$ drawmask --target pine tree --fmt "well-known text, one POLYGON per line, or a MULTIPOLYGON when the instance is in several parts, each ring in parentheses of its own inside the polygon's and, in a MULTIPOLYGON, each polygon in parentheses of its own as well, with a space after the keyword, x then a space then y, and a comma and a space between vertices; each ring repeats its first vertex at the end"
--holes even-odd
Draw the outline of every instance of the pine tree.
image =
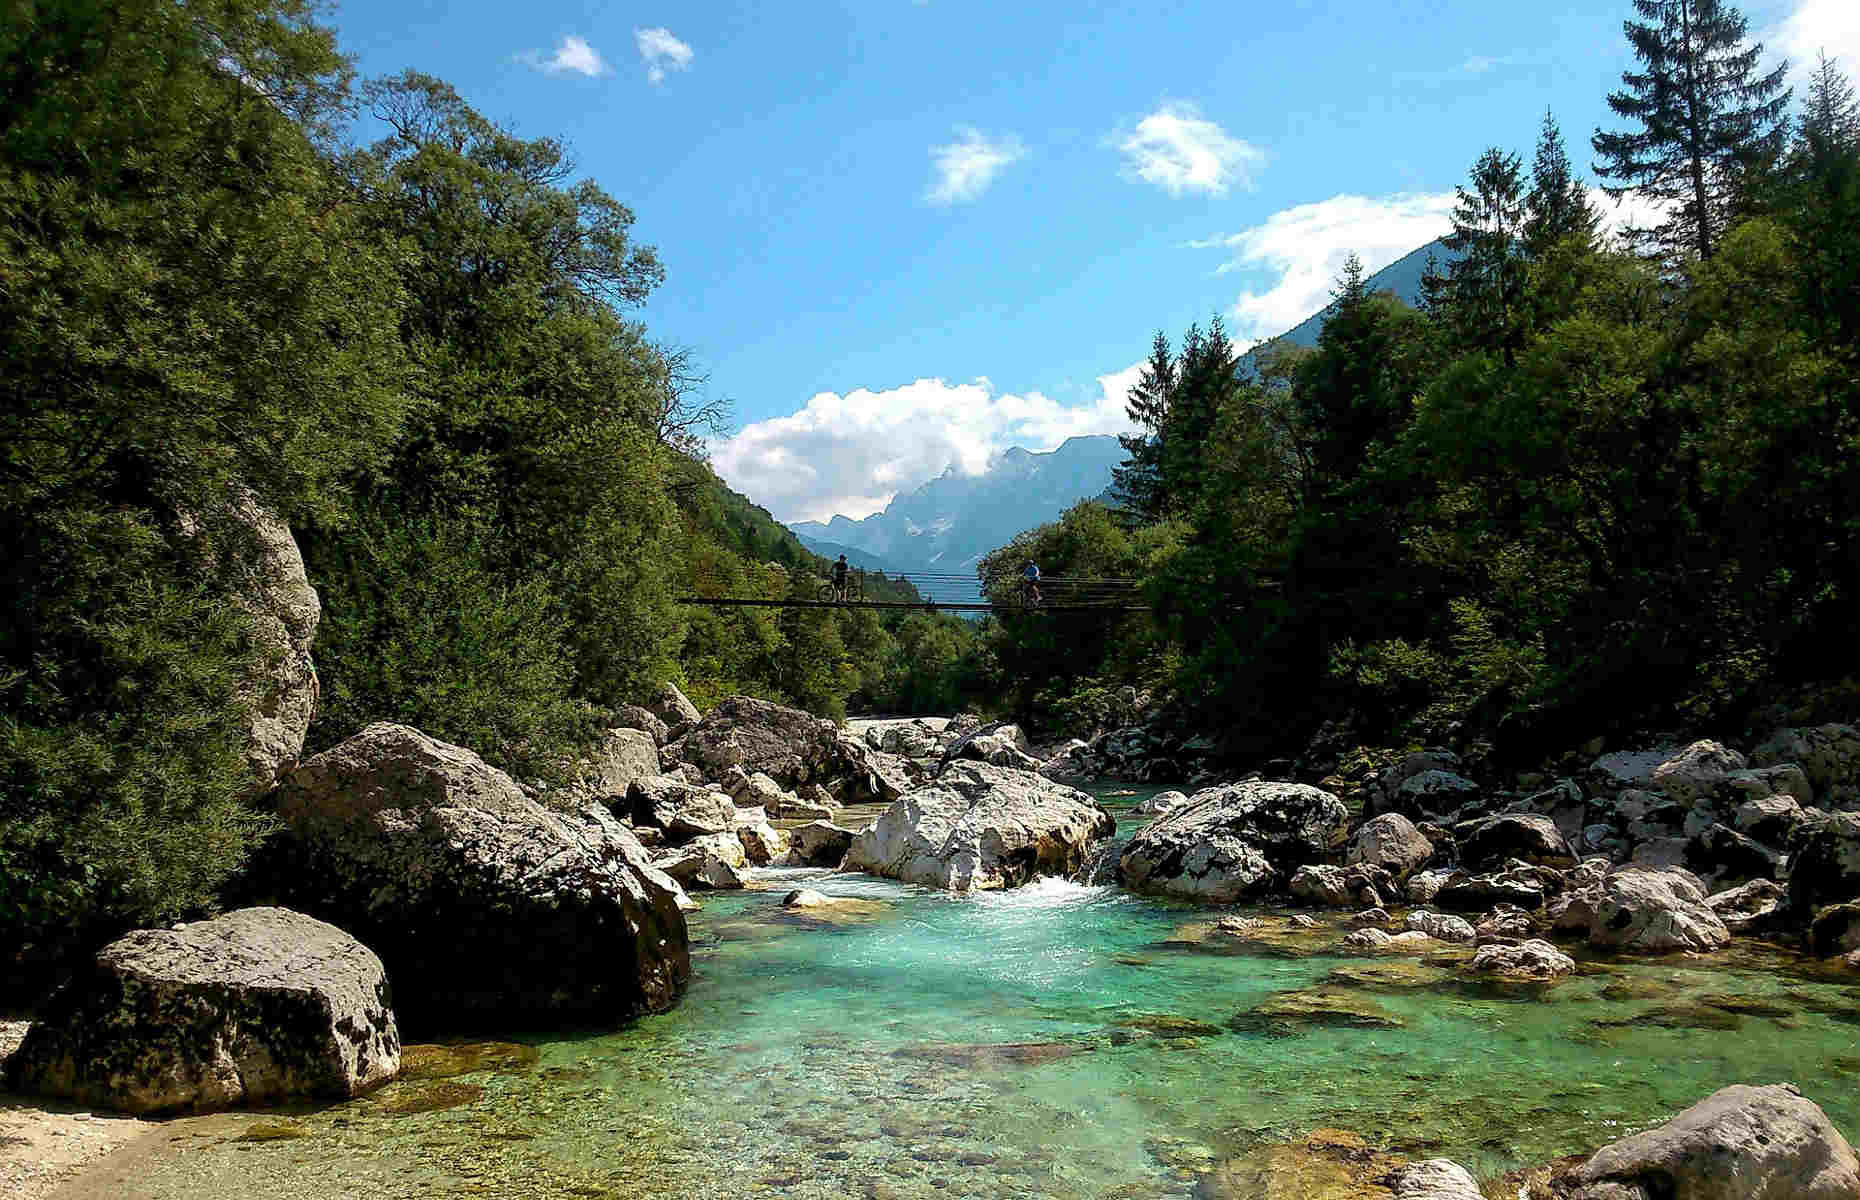
POLYGON ((1151 356, 1139 378, 1127 395, 1126 413, 1140 431, 1131 435, 1120 435, 1119 441, 1127 456, 1123 464, 1113 469, 1113 497, 1116 504, 1139 523, 1151 523, 1160 517, 1162 505, 1160 465, 1162 449, 1160 440, 1176 385, 1176 363, 1168 337, 1160 329, 1154 334, 1151 356))
POLYGON ((1182 354, 1178 361, 1175 394, 1163 429, 1161 467, 1165 511, 1186 512, 1192 509, 1202 492, 1207 467, 1206 446, 1219 416, 1237 389, 1237 355, 1220 316, 1215 315, 1205 334, 1193 325, 1185 337, 1182 354))
POLYGON ((1856 100, 1854 89, 1835 63, 1823 51, 1808 84, 1808 91, 1798 125, 1797 151, 1811 159, 1826 158, 1840 151, 1860 149, 1860 101, 1856 100))
POLYGON ((1457 187, 1452 232, 1442 241, 1457 256, 1449 268, 1445 311, 1449 324, 1468 347, 1499 349, 1511 357, 1521 339, 1519 312, 1525 278, 1524 239, 1526 216, 1521 163, 1518 155, 1490 147, 1476 160, 1468 186, 1457 187))
POLYGON ((1531 168, 1532 186, 1526 200, 1525 238, 1527 250, 1533 259, 1540 258, 1550 248, 1567 237, 1580 236, 1592 245, 1602 217, 1590 200, 1585 187, 1574 175, 1559 128, 1552 114, 1546 110, 1531 168))
POLYGON ((1635 192, 1674 209, 1666 223, 1641 235, 1669 258, 1690 254, 1710 260, 1724 231, 1729 212, 1753 170, 1776 157, 1781 148, 1789 91, 1783 87, 1786 65, 1757 75, 1763 47, 1745 42, 1746 21, 1737 10, 1716 0, 1633 0, 1644 22, 1626 21, 1623 29, 1644 71, 1622 73, 1626 89, 1609 94, 1610 109, 1639 127, 1619 134, 1596 131, 1591 142, 1600 159, 1595 168, 1611 198, 1635 192))

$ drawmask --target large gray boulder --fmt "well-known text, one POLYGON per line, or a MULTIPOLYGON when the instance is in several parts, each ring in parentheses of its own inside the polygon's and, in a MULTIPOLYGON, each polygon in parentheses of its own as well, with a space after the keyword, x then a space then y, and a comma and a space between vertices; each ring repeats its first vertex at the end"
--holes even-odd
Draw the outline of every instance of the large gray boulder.
POLYGON ((1408 818, 1398 813, 1385 813, 1372 818, 1359 828, 1352 838, 1346 856, 1347 865, 1365 865, 1382 867, 1399 881, 1427 863, 1435 851, 1432 842, 1418 830, 1408 818))
POLYGON ((1348 813, 1337 796, 1307 784, 1253 781, 1204 789, 1136 833, 1121 853, 1119 876, 1131 890, 1192 897, 1222 904, 1284 886, 1298 867, 1321 860, 1340 839, 1348 813))
POLYGON ((1698 880, 1687 871, 1624 867, 1604 877, 1595 898, 1588 939, 1592 945, 1642 953, 1664 953, 1676 951, 1706 951, 1720 948, 1730 941, 1730 931, 1708 903, 1707 893, 1698 880))
MULTIPOLYGON (((804 711, 745 696, 725 698, 668 749, 678 760, 698 768, 708 778, 720 778, 732 767, 740 767, 746 774, 764 773, 784 789, 832 777, 842 769, 844 756, 835 726, 804 711)), ((860 741, 848 734, 846 740, 866 749, 860 741)))
POLYGON ((851 842, 841 867, 957 892, 1015 887, 1041 875, 1070 876, 1082 867, 1090 844, 1115 832, 1115 820, 1090 795, 1031 773, 966 760, 949 764, 932 784, 906 793, 851 842))
POLYGON ((1780 729, 1752 751, 1751 762, 1759 767, 1792 763, 1799 765, 1812 785, 1817 802, 1828 808, 1849 808, 1860 796, 1860 729, 1847 724, 1826 724, 1822 726, 1780 729))
POLYGON ((1792 1083, 1762 1086, 1734 1085, 1718 1090, 1662 1126, 1606 1145, 1559 1182, 1568 1200, 1860 1200, 1860 1163, 1850 1145, 1818 1106, 1804 1097, 1792 1083))
POLYGON ((398 1012, 409 1025, 482 1025, 488 1020, 617 1022, 675 1005, 690 976, 688 937, 677 886, 656 870, 638 840, 600 804, 553 811, 531 800, 511 779, 466 749, 435 740, 407 726, 380 723, 298 766, 276 792, 283 831, 273 838, 253 878, 268 882, 283 902, 349 930, 379 953, 395 985, 398 1012))
POLYGON ((630 813, 635 825, 663 829, 667 840, 675 844, 692 838, 731 831, 737 823, 737 807, 729 795, 706 786, 689 784, 663 776, 649 776, 633 780, 627 792, 623 811, 630 813))
POLYGON ((240 486, 218 510, 205 514, 181 513, 179 520, 184 534, 199 540, 211 569, 229 574, 233 598, 251 618, 254 641, 262 653, 251 673, 240 682, 237 694, 247 718, 246 758, 257 791, 266 790, 298 761, 321 690, 310 652, 320 618, 320 601, 308 578, 298 546, 284 521, 247 489, 240 486))
POLYGON ((1785 905, 1791 913, 1804 917, 1821 905, 1860 899, 1860 813, 1836 813, 1828 816, 1810 829, 1792 860, 1785 905))
POLYGON ((1477 871, 1499 866, 1513 859, 1535 864, 1563 868, 1573 867, 1580 859, 1551 817, 1536 813, 1506 813, 1477 820, 1456 828, 1462 859, 1470 870, 1477 871))
POLYGON ((1673 755, 1654 769, 1651 778, 1652 787, 1674 801, 1689 807, 1716 792, 1732 774, 1746 769, 1747 761, 1741 753, 1710 740, 1699 740, 1673 755))
POLYGON ((600 742, 589 756, 576 765, 579 782, 590 797, 614 807, 621 804, 627 796, 629 787, 635 780, 660 776, 661 764, 657 744, 649 731, 632 728, 613 728, 605 731, 600 742))
POLYGON ((393 1079, 400 1067, 400 1041, 382 962, 366 946, 336 927, 286 909, 259 907, 172 929, 135 931, 107 946, 49 999, 18 1050, 7 1062, 6 1088, 140 1115, 352 1097, 393 1079))
POLYGON ((839 826, 825 820, 815 820, 799 826, 789 831, 790 843, 786 864, 793 866, 811 867, 815 866, 838 867, 844 859, 856 834, 853 830, 839 826))
POLYGON ((650 702, 644 706, 667 725, 674 737, 683 728, 699 723, 701 717, 697 708, 674 683, 667 682, 661 686, 650 702))

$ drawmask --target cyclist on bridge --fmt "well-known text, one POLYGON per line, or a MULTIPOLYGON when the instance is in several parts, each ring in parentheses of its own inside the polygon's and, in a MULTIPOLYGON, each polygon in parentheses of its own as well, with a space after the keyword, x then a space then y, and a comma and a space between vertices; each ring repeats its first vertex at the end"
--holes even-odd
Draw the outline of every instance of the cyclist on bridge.
POLYGON ((832 580, 835 593, 840 600, 845 601, 848 566, 845 554, 841 554, 832 568, 832 580))
POLYGON ((1032 604, 1037 605, 1041 603, 1042 599, 1039 585, 1041 578, 1040 570, 1036 563, 1028 561, 1023 573, 1024 585, 1028 592, 1032 604))

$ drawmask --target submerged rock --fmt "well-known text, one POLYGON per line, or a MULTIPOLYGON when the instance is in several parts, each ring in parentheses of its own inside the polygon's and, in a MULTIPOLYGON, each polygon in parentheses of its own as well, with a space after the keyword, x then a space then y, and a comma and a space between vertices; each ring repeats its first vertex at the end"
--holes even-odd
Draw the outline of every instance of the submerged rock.
POLYGON ((7 1088, 140 1114, 350 1098, 393 1079, 400 1067, 401 1046, 381 959, 335 926, 284 909, 260 907, 168 930, 138 930, 109 945, 51 997, 6 1067, 7 1088))
POLYGON ((1494 976, 1499 978, 1538 981, 1560 978, 1574 973, 1576 966, 1574 960, 1547 941, 1532 939, 1516 945, 1496 943, 1480 947, 1466 967, 1468 974, 1494 976))
POLYGON ((1568 1200, 1855 1200, 1860 1197, 1860 1165, 1851 1146, 1817 1105, 1806 1099, 1792 1083, 1763 1086, 1734 1085, 1721 1089, 1658 1128, 1611 1143, 1556 1182, 1568 1200))
POLYGON ((1090 843, 1115 832, 1115 820, 1090 795, 1035 774, 965 760, 949 764, 935 783, 904 795, 870 826, 854 837, 841 867, 956 891, 1011 888, 1043 875, 1070 877, 1083 865, 1090 843))
POLYGON ((1200 790, 1183 804, 1149 824, 1131 838, 1120 859, 1120 877, 1134 891, 1180 895, 1224 904, 1281 886, 1297 868, 1322 858, 1340 837, 1347 815, 1342 803, 1332 794, 1303 784, 1250 782, 1200 790))
POLYGON ((294 906, 348 930, 380 954, 394 984, 396 1007, 403 1022, 459 1025, 501 1015, 535 1022, 568 1018, 619 1021, 676 1004, 690 975, 688 940, 677 884, 655 869, 640 843, 599 804, 568 812, 546 809, 472 752, 399 725, 376 724, 292 771, 276 794, 284 831, 272 840, 254 874, 294 906))
POLYGON ((1403 1022, 1375 999, 1354 989, 1327 985, 1318 986, 1275 994, 1253 1009, 1230 1020, 1229 1027, 1238 1032, 1265 1032, 1274 1036, 1286 1036, 1317 1027, 1372 1029, 1402 1028, 1403 1022))

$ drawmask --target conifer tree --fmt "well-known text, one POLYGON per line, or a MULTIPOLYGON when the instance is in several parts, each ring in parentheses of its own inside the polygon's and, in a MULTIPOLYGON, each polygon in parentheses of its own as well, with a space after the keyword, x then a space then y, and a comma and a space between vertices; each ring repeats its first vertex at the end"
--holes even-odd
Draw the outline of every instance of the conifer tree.
POLYGON ((1138 433, 1118 437, 1127 456, 1123 464, 1113 469, 1113 497, 1117 505, 1141 524, 1159 519, 1161 508, 1161 434, 1167 419, 1176 379, 1175 357, 1168 337, 1159 329, 1154 336, 1150 359, 1127 397, 1126 414, 1140 428, 1138 433))
POLYGON ((1521 161, 1517 155, 1493 147, 1485 151, 1475 163, 1468 186, 1457 187, 1452 231, 1443 241, 1457 256, 1449 268, 1446 311, 1449 323, 1469 346, 1502 350, 1510 358, 1521 338, 1518 315, 1525 277, 1524 242, 1527 211, 1523 191, 1521 161))
POLYGON ((1561 133, 1553 115, 1546 110, 1531 168, 1532 185, 1526 200, 1525 241, 1530 257, 1539 258, 1550 248, 1565 238, 1579 235, 1592 245, 1600 220, 1600 214, 1590 200, 1583 184, 1574 176, 1561 133))
POLYGON ((1854 89, 1835 63, 1823 52, 1809 80, 1807 94, 1798 125, 1797 142, 1798 152, 1812 159, 1828 157, 1842 150, 1860 149, 1860 101, 1856 100, 1854 89))
POLYGON ((1745 41, 1746 21, 1736 9, 1717 0, 1633 0, 1642 21, 1624 21, 1624 31, 1644 70, 1623 72, 1624 89, 1608 95, 1611 110, 1637 127, 1619 133, 1596 131, 1591 142, 1600 159, 1594 167, 1610 197, 1618 198, 1632 191, 1673 209, 1667 222, 1641 236, 1669 258, 1690 255, 1709 261, 1717 248, 1733 204, 1752 171, 1775 159, 1781 149, 1789 91, 1783 86, 1786 64, 1759 75, 1763 45, 1745 41))

